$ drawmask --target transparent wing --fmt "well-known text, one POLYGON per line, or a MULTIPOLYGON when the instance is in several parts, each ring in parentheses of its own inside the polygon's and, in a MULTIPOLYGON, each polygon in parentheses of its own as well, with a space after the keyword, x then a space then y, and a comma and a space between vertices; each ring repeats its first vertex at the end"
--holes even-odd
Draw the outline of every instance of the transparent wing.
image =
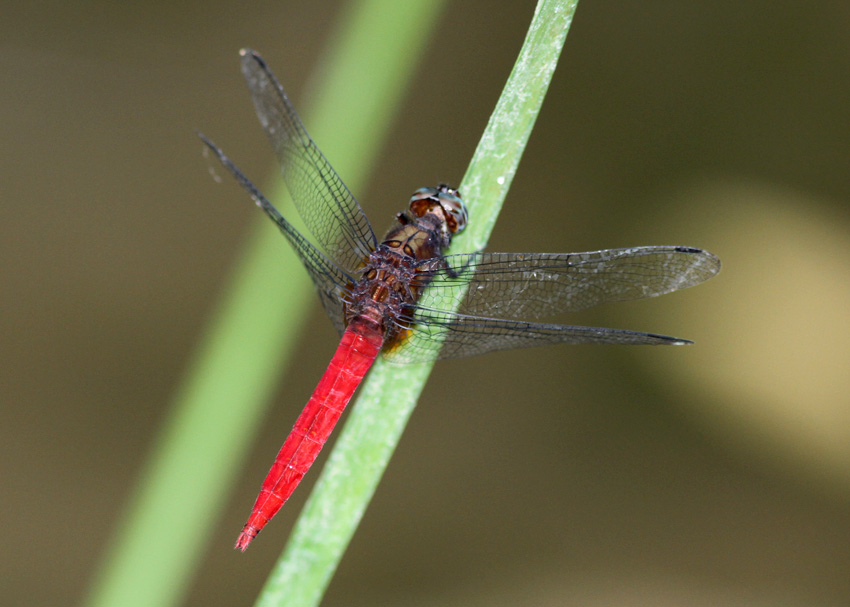
POLYGON ((355 281, 350 275, 341 269, 308 241, 291 225, 251 182, 214 143, 199 133, 199 137, 216 156, 221 163, 250 195, 258 206, 274 221, 295 250, 312 279, 323 306, 338 332, 342 333, 344 329, 343 305, 341 299, 347 287, 355 281))
POLYGON ((309 230, 332 261, 346 272, 353 273, 377 245, 376 237, 364 212, 330 164, 310 137, 283 89, 262 58, 250 49, 242 49, 242 72, 250 90, 257 115, 277 155, 284 179, 297 209, 309 230))
POLYGON ((389 349, 383 354, 389 362, 402 364, 471 356, 499 350, 559 344, 659 345, 680 345, 693 343, 689 341, 667 336, 615 329, 523 322, 457 314, 432 309, 416 308, 416 324, 406 331, 398 346, 389 349))
POLYGON ((433 309, 458 309, 459 314, 521 318, 538 318, 586 308, 606 302, 626 301, 656 296, 699 284, 716 274, 721 266, 718 258, 704 250, 678 246, 646 246, 589 252, 560 254, 482 253, 447 256, 441 260, 426 261, 418 275, 429 287, 423 305, 433 309))
POLYGON ((605 302, 623 301, 652 297, 701 283, 719 272, 720 262, 714 255, 700 249, 676 246, 649 246, 567 254, 529 254, 483 253, 450 256, 423 262, 417 278, 429 285, 421 303, 410 308, 405 318, 399 319, 401 338, 385 355, 391 362, 405 363, 475 355, 497 350, 557 344, 682 345, 690 341, 661 335, 615 329, 538 323, 497 318, 493 316, 535 318, 584 309, 605 302), (445 311, 456 306, 459 313, 445 311))

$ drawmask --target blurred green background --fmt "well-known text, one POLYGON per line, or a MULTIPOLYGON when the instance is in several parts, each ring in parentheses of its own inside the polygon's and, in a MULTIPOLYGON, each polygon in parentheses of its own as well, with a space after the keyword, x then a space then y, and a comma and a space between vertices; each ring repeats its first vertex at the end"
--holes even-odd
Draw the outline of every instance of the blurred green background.
MULTIPOLYGON (((566 347, 510 352, 439 364, 367 515, 329 589, 324 605, 846 605, 850 600, 850 229, 850 119, 850 8, 847 3, 703 2, 581 2, 553 84, 489 248, 507 251, 576 251, 645 244, 704 246, 721 257, 725 269, 706 285, 659 299, 608 306, 560 320, 665 333, 696 340, 691 348, 566 347)), ((213 183, 193 129, 203 129, 261 184, 273 161, 239 73, 237 50, 246 45, 261 51, 296 101, 331 34, 338 2, 4 4, 0 30, 0 297, 0 470, 5 548, 0 566, 3 605, 69 605, 80 601, 256 211, 247 199, 213 183)), ((521 44, 534 3, 450 2, 368 187, 355 193, 380 231, 418 186, 459 181, 521 44)), ((317 303, 293 368, 281 370, 280 390, 187 599, 187 605, 246 605, 254 599, 306 496, 302 488, 245 556, 230 549, 274 455, 337 345, 317 303)))

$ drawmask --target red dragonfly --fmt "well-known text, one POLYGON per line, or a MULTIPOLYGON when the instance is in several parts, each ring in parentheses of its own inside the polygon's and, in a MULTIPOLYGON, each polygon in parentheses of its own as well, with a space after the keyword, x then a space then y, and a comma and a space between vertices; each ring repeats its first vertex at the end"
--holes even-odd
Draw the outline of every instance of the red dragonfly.
POLYGON ((586 308, 603 302, 632 300, 655 296, 699 284, 719 272, 719 258, 701 249, 678 246, 648 246, 577 253, 479 253, 443 255, 453 236, 466 226, 469 217, 459 191, 445 185, 419 189, 412 195, 407 212, 399 213, 385 238, 379 242, 363 210, 308 134, 286 94, 262 58, 252 50, 242 50, 241 67, 261 123, 279 159, 283 176, 297 209, 319 247, 302 236, 216 146, 201 134, 206 145, 274 222, 294 248, 312 279, 324 309, 342 337, 329 365, 278 454, 235 546, 243 551, 284 504, 313 463, 351 397, 380 352, 392 362, 407 363, 474 355, 497 350, 553 344, 630 344, 679 345, 693 342, 661 335, 614 329, 525 322, 509 318, 540 317, 586 308), (421 298, 427 285, 427 303, 421 298))

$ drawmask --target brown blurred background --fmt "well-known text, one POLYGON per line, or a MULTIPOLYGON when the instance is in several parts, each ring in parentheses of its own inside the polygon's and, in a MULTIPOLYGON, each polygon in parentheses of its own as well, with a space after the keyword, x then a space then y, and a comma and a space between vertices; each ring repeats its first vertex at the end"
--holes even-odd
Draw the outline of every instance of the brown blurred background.
MULTIPOLYGON (((696 340, 691 348, 566 347, 507 353, 439 365, 323 605, 847 605, 850 601, 850 279, 850 3, 581 1, 552 87, 491 243, 491 251, 576 251, 645 244, 701 245, 722 257, 724 270, 706 285, 655 300, 610 306, 565 320, 671 334, 696 340)), ((257 210, 211 181, 193 129, 208 131, 253 177, 268 173, 273 161, 239 74, 237 50, 248 45, 261 51, 296 100, 332 30, 338 2, 3 3, 0 30, 0 332, 0 470, 2 474, 0 604, 61 605, 79 602, 159 427, 167 406, 257 210)), ((384 227, 414 189, 440 181, 458 183, 512 65, 534 4, 477 2, 450 3, 367 190, 355 193, 378 228, 384 227)), ((272 457, 326 365, 336 341, 317 304, 295 366, 281 371, 279 396, 217 529, 187 605, 244 605, 253 601, 308 492, 302 488, 246 556, 230 549, 272 457)))

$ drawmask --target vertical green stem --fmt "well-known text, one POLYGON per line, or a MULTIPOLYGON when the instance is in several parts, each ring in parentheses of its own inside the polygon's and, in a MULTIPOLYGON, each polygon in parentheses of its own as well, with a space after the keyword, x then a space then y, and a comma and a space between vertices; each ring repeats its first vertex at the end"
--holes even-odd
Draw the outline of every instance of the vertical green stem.
MULTIPOLYGON (((431 369, 432 364, 392 367, 378 361, 364 384, 343 431, 297 523, 283 556, 274 569, 257 603, 261 607, 300 607, 318 604, 397 444, 431 369)), ((470 224, 452 246, 452 254, 480 250, 486 243, 515 172, 549 85, 577 5, 577 0, 540 0, 517 61, 484 133, 460 188, 470 207, 470 224)))

